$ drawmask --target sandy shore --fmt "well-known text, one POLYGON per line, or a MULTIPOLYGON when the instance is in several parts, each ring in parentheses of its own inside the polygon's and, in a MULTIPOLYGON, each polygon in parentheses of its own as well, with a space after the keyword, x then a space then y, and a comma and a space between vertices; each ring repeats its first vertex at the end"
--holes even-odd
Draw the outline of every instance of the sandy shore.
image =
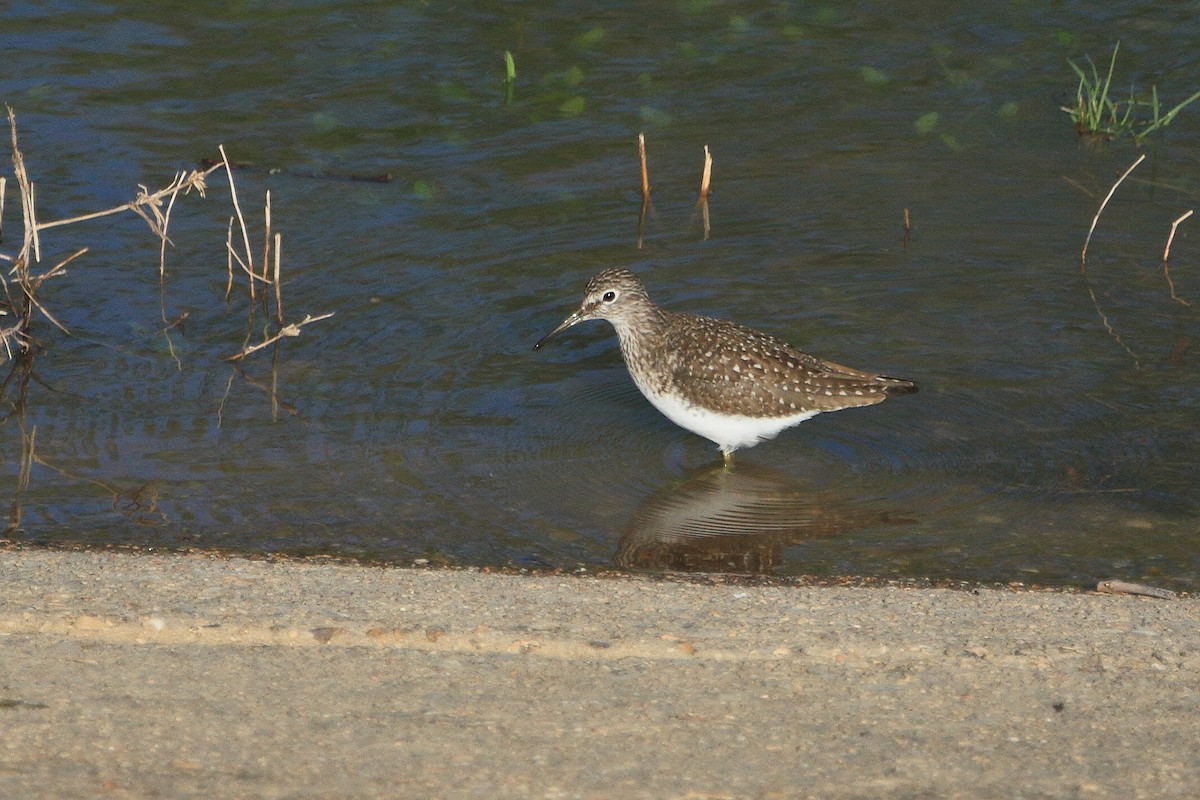
POLYGON ((342 798, 346 797, 733 798, 1195 798, 1200 789, 1200 601, 1080 594, 932 590, 715 586, 645 580, 533 577, 218 558, 20 550, 0 553, 0 798, 342 798))

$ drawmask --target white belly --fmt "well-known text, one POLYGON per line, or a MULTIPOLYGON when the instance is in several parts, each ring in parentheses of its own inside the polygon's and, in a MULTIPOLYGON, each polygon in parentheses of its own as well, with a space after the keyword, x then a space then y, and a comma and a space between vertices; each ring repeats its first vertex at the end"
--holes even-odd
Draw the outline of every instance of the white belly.
POLYGON ((751 417, 733 414, 724 414, 687 404, 672 396, 653 395, 638 385, 644 396, 662 413, 678 425, 716 443, 725 451, 752 446, 763 440, 773 438, 782 431, 814 416, 821 411, 812 410, 781 417, 751 417))

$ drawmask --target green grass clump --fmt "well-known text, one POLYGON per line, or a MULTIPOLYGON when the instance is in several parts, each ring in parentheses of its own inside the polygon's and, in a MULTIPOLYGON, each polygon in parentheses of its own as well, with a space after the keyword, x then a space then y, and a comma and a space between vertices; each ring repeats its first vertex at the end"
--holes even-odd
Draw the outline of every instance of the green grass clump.
POLYGON ((1121 135, 1129 135, 1139 144, 1144 137, 1169 124, 1183 108, 1200 98, 1199 91, 1164 113, 1159 100, 1157 87, 1153 85, 1150 100, 1138 100, 1132 89, 1127 100, 1114 100, 1110 93, 1120 42, 1116 42, 1107 69, 1103 76, 1091 58, 1087 57, 1087 70, 1068 58, 1068 63, 1079 78, 1075 104, 1061 107, 1071 120, 1080 135, 1111 138, 1121 135), (1148 111, 1148 116, 1138 111, 1148 111))

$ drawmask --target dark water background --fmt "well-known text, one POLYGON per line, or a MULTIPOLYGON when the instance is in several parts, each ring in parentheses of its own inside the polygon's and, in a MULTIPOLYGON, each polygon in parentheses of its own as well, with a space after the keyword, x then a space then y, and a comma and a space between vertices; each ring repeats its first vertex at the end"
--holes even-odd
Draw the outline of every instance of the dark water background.
MULTIPOLYGON (((1200 15, 1191 3, 793 4, 692 1, 675 3, 402 3, 145 3, 27 2, 6 7, 0 27, 0 100, 14 106, 43 221, 112 207, 219 153, 257 165, 235 173, 257 249, 265 189, 282 239, 286 316, 336 312, 281 346, 227 365, 248 334, 245 289, 225 303, 228 188, 215 173, 206 199, 180 197, 173 214, 166 283, 160 296, 157 239, 131 213, 42 233, 44 267, 85 245, 91 249, 39 295, 72 336, 39 321, 33 362, 3 364, 0 499, 21 517, 9 540, 321 553, 437 563, 901 576, 1071 584, 1115 577, 1200 589, 1197 309, 1171 300, 1159 260, 1170 226, 1200 195, 1200 105, 1138 149, 1127 140, 1094 147, 1079 139, 1058 106, 1075 95, 1068 59, 1090 54, 1103 65, 1119 37, 1118 96, 1156 84, 1168 105, 1200 89, 1200 15), (659 303, 759 326, 827 359, 917 380, 921 394, 816 419, 740 455, 732 473, 712 472, 715 447, 665 420, 631 386, 607 324, 581 326, 535 355, 530 346, 575 307, 588 276, 614 264, 639 271, 659 303), (654 202, 638 249, 637 132, 647 133, 654 202), (1101 198, 1140 152, 1149 156, 1106 207, 1081 274, 1079 251, 1101 198), (705 144, 716 159, 708 239, 695 204, 705 144), (504 85, 504 50, 512 51, 518 76, 509 101, 504 85), (18 475, 33 430, 35 458, 24 487, 18 475), (188 320, 168 341, 159 329, 186 311, 188 320), (903 209, 914 227, 905 247, 903 209)), ((1178 296, 1200 304, 1196 220, 1182 223, 1170 262, 1178 296)), ((20 213, 11 179, 1 253, 19 249, 20 213)), ((257 315, 252 340, 274 331, 257 315)))

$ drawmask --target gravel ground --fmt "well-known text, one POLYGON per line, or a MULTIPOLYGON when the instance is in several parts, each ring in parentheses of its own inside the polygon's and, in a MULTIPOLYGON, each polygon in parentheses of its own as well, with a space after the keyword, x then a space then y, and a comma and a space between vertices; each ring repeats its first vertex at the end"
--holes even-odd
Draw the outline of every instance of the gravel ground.
POLYGON ((1200 601, 1086 594, 925 589, 731 586, 648 580, 506 575, 179 555, 145 555, 20 549, 0 551, 0 798, 774 798, 1195 798, 1200 787, 1200 601))

